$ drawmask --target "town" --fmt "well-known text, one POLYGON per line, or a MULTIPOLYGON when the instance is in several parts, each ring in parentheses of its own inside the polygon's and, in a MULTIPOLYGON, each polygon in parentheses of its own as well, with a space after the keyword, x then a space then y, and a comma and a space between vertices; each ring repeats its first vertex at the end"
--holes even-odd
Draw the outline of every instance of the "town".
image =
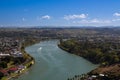
POLYGON ((105 75, 104 77, 106 78, 106 75, 111 74, 111 71, 115 71, 112 74, 118 75, 116 76, 112 76, 112 78, 114 77, 118 78, 119 74, 120 75, 117 71, 119 71, 120 69, 119 67, 120 57, 119 53, 120 49, 120 31, 119 33, 120 28, 116 27, 117 28, 98 28, 94 27, 92 28, 1 28, 0 31, 0 76, 1 80, 5 80, 10 79, 19 75, 23 73, 33 64, 34 64, 34 58, 28 54, 25 50, 26 47, 30 45, 32 45, 36 43, 39 43, 40 41, 54 39, 60 40, 60 43, 62 43, 62 46, 66 48, 69 53, 75 53, 76 55, 84 57, 86 59, 91 62, 95 64, 100 64, 101 66, 87 74, 82 75, 82 76, 78 74, 75 74, 80 76, 76 76, 73 78, 68 78, 68 80, 73 80, 77 78, 77 80, 92 78, 96 79, 101 78, 101 76, 105 75), (108 71, 104 71, 106 70, 106 67, 108 71), (104 73, 108 72, 107 73, 107 74, 104 73))
POLYGON ((30 60, 26 60, 28 59, 24 57, 26 56, 25 55, 21 50, 22 45, 21 45, 23 41, 20 41, 19 39, 4 37, 5 38, 0 38, 0 80, 2 77, 6 78, 7 76, 7 79, 11 78, 11 74, 13 78, 14 76, 19 74, 23 72, 27 67, 25 64, 29 62, 30 60), (25 61, 29 61, 27 62, 25 61))

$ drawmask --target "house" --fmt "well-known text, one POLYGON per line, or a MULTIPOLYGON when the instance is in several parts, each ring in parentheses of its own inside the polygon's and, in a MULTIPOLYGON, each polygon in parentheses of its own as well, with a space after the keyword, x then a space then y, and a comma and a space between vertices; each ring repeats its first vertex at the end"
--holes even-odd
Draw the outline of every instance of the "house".
POLYGON ((11 67, 13 68, 9 68, 9 73, 18 73, 18 67, 11 67))
POLYGON ((9 74, 8 75, 8 70, 3 69, 1 70, 0 71, 0 72, 4 74, 4 76, 8 76, 9 74))
POLYGON ((0 54, 0 58, 8 56, 10 56, 10 54, 5 54, 1 52, 0 54))
POLYGON ((18 51, 15 51, 12 55, 12 56, 17 57, 23 57, 22 53, 18 51))

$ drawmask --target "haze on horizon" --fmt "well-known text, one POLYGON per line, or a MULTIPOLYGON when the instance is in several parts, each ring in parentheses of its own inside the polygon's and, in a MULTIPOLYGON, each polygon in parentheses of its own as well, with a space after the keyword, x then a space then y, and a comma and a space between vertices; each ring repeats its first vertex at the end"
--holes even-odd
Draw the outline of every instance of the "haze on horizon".
POLYGON ((9 26, 120 26, 120 0, 0 0, 0 27, 9 26))

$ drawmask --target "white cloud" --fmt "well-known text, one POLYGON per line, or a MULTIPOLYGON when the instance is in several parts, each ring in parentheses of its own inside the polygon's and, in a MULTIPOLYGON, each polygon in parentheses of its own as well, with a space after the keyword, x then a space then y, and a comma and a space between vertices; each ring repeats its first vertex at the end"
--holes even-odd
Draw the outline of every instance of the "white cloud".
POLYGON ((40 18, 42 19, 48 19, 52 18, 48 15, 45 15, 40 18))
POLYGON ((117 12, 112 15, 115 16, 120 17, 120 13, 117 13, 117 12))
POLYGON ((88 14, 81 14, 77 15, 76 14, 72 15, 65 15, 64 18, 65 20, 78 19, 82 19, 87 18, 88 14))
POLYGON ((111 23, 111 21, 109 20, 102 20, 94 19, 89 22, 91 23, 111 23))
POLYGON ((88 21, 91 23, 101 23, 101 21, 97 19, 93 19, 93 20, 88 21))
POLYGON ((97 24, 95 23, 100 24, 107 23, 107 24, 112 22, 109 20, 100 20, 96 19, 92 19, 90 20, 83 20, 77 21, 73 21, 73 23, 80 24, 80 23, 83 24, 87 24, 85 23, 90 24, 97 24))
POLYGON ((23 22, 27 20, 23 17, 22 20, 23 22))
POLYGON ((120 21, 120 19, 113 19, 112 21, 114 22, 119 21, 120 21))

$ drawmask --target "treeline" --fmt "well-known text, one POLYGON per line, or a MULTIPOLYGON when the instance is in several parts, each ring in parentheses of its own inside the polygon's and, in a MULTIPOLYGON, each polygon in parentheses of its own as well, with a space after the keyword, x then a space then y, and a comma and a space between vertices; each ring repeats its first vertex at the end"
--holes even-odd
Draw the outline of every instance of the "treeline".
POLYGON ((24 63, 26 63, 31 61, 35 59, 31 56, 30 57, 30 53, 29 55, 25 50, 26 47, 34 44, 40 42, 40 39, 31 38, 28 38, 24 39, 24 40, 21 44, 21 51, 24 56, 23 56, 27 62, 24 63))
POLYGON ((12 56, 8 56, 6 57, 1 59, 0 64, 0 68, 5 68, 9 67, 8 64, 11 65, 15 65, 18 64, 16 65, 21 64, 25 61, 25 58, 23 57, 16 57, 16 58, 12 56))
POLYGON ((113 64, 118 63, 120 62, 120 53, 119 55, 120 51, 120 45, 118 44, 113 43, 115 42, 95 42, 95 41, 93 42, 87 41, 71 40, 65 40, 67 41, 60 40, 60 42, 59 47, 69 52, 80 56, 85 58, 90 61, 96 64, 98 64, 98 63, 102 65, 109 65, 113 64))
POLYGON ((104 36, 102 37, 108 36, 108 35, 113 37, 114 36, 119 36, 120 34, 120 29, 119 27, 113 28, 108 28, 102 27, 104 28, 89 27, 84 28, 86 27, 77 28, 77 27, 75 28, 0 28, 0 36, 1 38, 5 37, 9 37, 24 38, 29 37, 33 36, 31 37, 35 37, 42 38, 40 37, 46 38, 44 37, 53 38, 62 38, 60 37, 65 38, 77 38, 94 36, 98 37, 96 36, 104 36))

